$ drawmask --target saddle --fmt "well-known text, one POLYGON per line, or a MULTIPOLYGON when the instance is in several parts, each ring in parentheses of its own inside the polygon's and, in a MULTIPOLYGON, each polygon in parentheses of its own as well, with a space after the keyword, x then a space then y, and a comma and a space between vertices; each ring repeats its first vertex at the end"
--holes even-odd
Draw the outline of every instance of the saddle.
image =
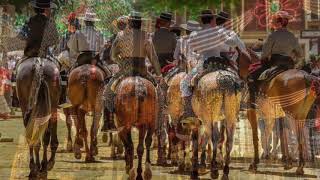
MULTIPOLYGON (((198 83, 199 80, 206 75, 212 72, 219 71, 217 70, 222 70, 227 71, 232 74, 236 74, 237 70, 236 69, 227 58, 223 57, 210 57, 205 60, 203 66, 203 72, 197 74, 191 81, 192 88, 193 87, 195 87, 198 83)), ((241 87, 242 84, 237 81, 236 84, 238 84, 237 87, 241 87)), ((221 80, 224 79, 226 78, 222 78, 221 80)))

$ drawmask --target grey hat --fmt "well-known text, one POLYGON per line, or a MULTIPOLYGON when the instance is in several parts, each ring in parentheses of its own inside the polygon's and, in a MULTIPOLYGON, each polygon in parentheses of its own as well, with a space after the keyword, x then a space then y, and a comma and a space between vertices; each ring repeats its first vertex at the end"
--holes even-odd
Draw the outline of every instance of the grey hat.
POLYGON ((198 31, 202 29, 200 25, 197 21, 190 20, 185 24, 181 24, 180 27, 186 30, 191 31, 198 31))

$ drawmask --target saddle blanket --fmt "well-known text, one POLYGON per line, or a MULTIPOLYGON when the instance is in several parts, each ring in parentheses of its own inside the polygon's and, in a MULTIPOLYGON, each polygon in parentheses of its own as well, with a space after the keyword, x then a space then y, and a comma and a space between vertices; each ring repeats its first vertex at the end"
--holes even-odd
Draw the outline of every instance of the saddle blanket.
POLYGON ((259 76, 258 80, 266 81, 270 81, 275 77, 281 73, 287 70, 285 69, 283 69, 276 66, 272 67, 266 70, 259 76))

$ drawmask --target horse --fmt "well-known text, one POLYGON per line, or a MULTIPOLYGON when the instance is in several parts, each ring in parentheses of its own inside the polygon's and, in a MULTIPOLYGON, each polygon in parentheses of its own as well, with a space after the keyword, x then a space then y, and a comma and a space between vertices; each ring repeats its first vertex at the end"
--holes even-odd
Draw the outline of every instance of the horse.
POLYGON ((77 120, 75 124, 77 129, 76 134, 74 145, 74 154, 76 159, 81 159, 81 152, 80 150, 82 142, 84 141, 85 149, 86 153, 85 162, 95 162, 94 156, 98 154, 97 141, 97 134, 99 127, 99 122, 102 115, 103 105, 104 72, 101 69, 94 65, 88 64, 84 64, 72 70, 69 75, 68 82, 68 89, 67 91, 69 99, 74 109, 75 116, 77 120), (93 112, 93 122, 91 127, 90 136, 91 139, 90 144, 90 149, 89 147, 87 138, 88 134, 86 126, 85 115, 89 112, 93 112))
MULTIPOLYGON (((212 150, 211 169, 211 177, 214 179, 218 178, 219 174, 218 169, 218 164, 216 160, 217 150, 219 142, 219 136, 218 121, 222 120, 224 115, 226 133, 227 131, 225 164, 223 168, 223 178, 227 178, 229 173, 230 155, 232 150, 235 125, 240 109, 241 91, 237 90, 238 82, 240 80, 239 76, 235 70, 229 70, 217 68, 214 71, 207 74, 200 78, 195 88, 192 100, 192 106, 196 115, 206 128, 206 133, 211 139, 213 146, 212 150)), ((198 179, 198 144, 199 128, 193 128, 192 131, 193 157, 192 166, 191 179, 198 179)), ((207 59, 211 61, 211 58, 207 59)))
POLYGON ((60 87, 60 79, 58 67, 54 61, 47 59, 34 57, 32 58, 25 59, 17 65, 17 74, 16 79, 17 83, 16 88, 17 95, 22 112, 24 125, 26 129, 26 138, 29 148, 30 157, 29 162, 30 173, 29 178, 47 177, 47 171, 52 169, 55 163, 55 156, 59 144, 57 136, 57 110, 59 101, 60 87), (40 165, 39 150, 40 152, 40 143, 42 136, 43 154, 43 158, 40 165), (48 162, 47 158, 47 149, 50 142, 51 156, 48 162), (36 157, 34 162, 34 153, 36 157))
MULTIPOLYGON (((168 86, 167 95, 168 113, 170 117, 169 129, 168 131, 169 149, 168 156, 171 155, 171 165, 178 165, 178 171, 187 171, 191 170, 191 166, 190 149, 190 144, 191 140, 189 136, 190 136, 193 125, 192 123, 181 123, 181 117, 183 113, 184 109, 184 101, 181 95, 180 85, 182 80, 187 76, 186 72, 181 71, 169 78, 167 82, 168 86), (180 146, 181 150, 178 150, 180 146)), ((201 139, 202 150, 201 155, 201 168, 206 169, 206 147, 207 143, 203 141, 205 137, 206 138, 205 134, 202 134, 201 139)), ((195 65, 189 62, 187 66, 190 71, 195 65)), ((185 66, 184 63, 180 62, 179 67, 180 69, 185 66)), ((208 149, 208 154, 210 157, 210 152, 208 149)))
POLYGON ((130 76, 123 79, 118 85, 115 91, 116 92, 115 103, 116 125, 118 129, 118 134, 123 143, 125 147, 125 153, 126 171, 129 175, 130 178, 134 178, 135 174, 133 166, 134 152, 134 146, 132 141, 131 132, 132 127, 135 126, 139 131, 139 143, 137 149, 138 158, 137 179, 142 179, 142 158, 144 151, 144 140, 146 145, 146 162, 144 175, 145 179, 151 179, 152 174, 151 169, 150 153, 150 149, 152 141, 152 136, 154 132, 155 128, 155 123, 157 116, 158 107, 157 100, 158 99, 156 89, 152 83, 148 80, 139 76, 130 76))
MULTIPOLYGON (((312 86, 308 85, 308 81, 316 85, 319 81, 316 77, 310 76, 304 71, 296 69, 290 69, 276 75, 273 79, 268 82, 266 82, 260 87, 259 91, 263 96, 256 97, 256 102, 254 96, 250 94, 249 103, 251 104, 255 102, 264 116, 265 116, 266 127, 265 134, 265 141, 268 143, 271 132, 274 125, 275 119, 285 115, 291 119, 295 125, 294 131, 295 130, 297 136, 299 153, 299 162, 296 171, 297 175, 304 175, 304 170, 303 170, 305 162, 304 156, 305 146, 305 140, 303 131, 307 115, 313 103, 318 96, 312 86)), ((257 171, 257 164, 259 163, 258 140, 256 110, 252 107, 247 111, 248 119, 252 128, 254 151, 254 160, 250 165, 249 170, 255 172, 257 171)), ((241 58, 244 60, 240 62, 240 70, 242 78, 247 79, 249 74, 248 71, 249 65, 260 60, 250 48, 249 52, 251 56, 251 60, 247 58, 241 58)), ((282 152, 283 150, 284 169, 287 170, 292 168, 292 161, 288 156, 288 145, 285 136, 282 131, 280 135, 281 144, 283 145, 282 152)))

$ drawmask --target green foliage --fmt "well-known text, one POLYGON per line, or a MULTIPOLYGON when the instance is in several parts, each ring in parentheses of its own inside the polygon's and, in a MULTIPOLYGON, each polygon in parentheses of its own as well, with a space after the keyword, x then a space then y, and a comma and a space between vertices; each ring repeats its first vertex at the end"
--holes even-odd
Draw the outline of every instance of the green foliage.
POLYGON ((14 24, 16 29, 18 29, 22 28, 23 24, 24 25, 28 18, 26 15, 22 14, 16 14, 15 20, 15 24, 14 24))
POLYGON ((141 11, 148 12, 155 14, 159 14, 160 12, 167 11, 171 12, 175 11, 182 12, 186 9, 188 12, 191 19, 196 19, 200 13, 202 9, 210 9, 214 8, 219 9, 222 2, 226 6, 233 4, 234 6, 239 5, 241 1, 239 0, 138 0, 138 3, 141 11))

